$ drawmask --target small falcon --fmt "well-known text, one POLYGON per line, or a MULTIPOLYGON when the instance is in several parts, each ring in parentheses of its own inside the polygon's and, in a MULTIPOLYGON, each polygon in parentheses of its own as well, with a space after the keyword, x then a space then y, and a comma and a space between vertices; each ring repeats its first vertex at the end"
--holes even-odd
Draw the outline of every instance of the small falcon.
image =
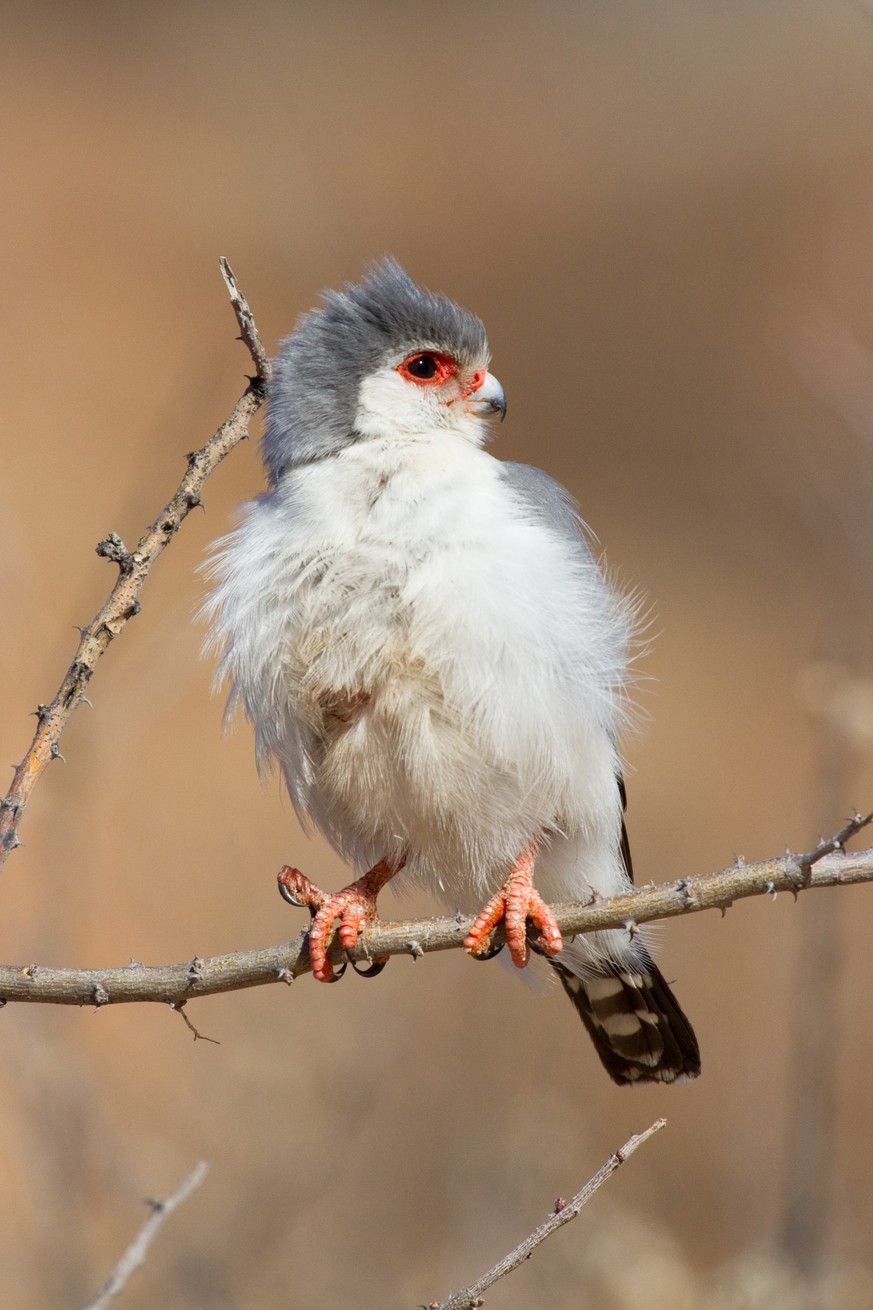
POLYGON ((484 450, 489 418, 506 413, 505 392, 492 372, 483 323, 451 300, 415 285, 397 263, 388 258, 301 318, 276 362, 263 444, 268 490, 248 504, 240 527, 217 544, 212 567, 217 584, 207 605, 221 668, 255 730, 259 762, 278 764, 299 818, 317 827, 360 876, 338 894, 323 894, 294 869, 279 875, 285 896, 312 909, 309 949, 315 979, 334 980, 327 950, 335 923, 345 948, 376 918, 376 895, 389 880, 427 885, 449 906, 478 916, 464 946, 473 956, 488 958, 492 930, 501 920, 513 964, 529 963, 529 935, 570 996, 610 1076, 618 1083, 686 1081, 698 1075, 701 1061, 693 1030, 639 935, 618 929, 583 935, 565 944, 548 903, 623 895, 632 884, 617 734, 621 721, 634 612, 603 578, 567 491, 538 469, 497 460, 484 450))

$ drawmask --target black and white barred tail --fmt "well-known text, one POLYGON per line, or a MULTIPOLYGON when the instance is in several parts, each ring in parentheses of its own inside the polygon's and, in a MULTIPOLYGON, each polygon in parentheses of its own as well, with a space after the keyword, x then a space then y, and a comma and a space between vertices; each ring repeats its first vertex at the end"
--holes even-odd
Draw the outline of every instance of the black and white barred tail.
POLYGON ((674 1083, 693 1080, 701 1071, 700 1053, 693 1029, 660 971, 645 952, 641 951, 635 968, 614 965, 609 972, 580 978, 557 960, 550 961, 581 1018, 610 1077, 619 1084, 650 1082, 674 1083))

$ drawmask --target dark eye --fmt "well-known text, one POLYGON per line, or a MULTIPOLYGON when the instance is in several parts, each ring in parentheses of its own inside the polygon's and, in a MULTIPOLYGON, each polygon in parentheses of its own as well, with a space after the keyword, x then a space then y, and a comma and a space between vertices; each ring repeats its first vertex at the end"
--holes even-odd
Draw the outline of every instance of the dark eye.
POLYGON ((435 351, 420 351, 406 357, 395 369, 408 380, 417 384, 439 386, 458 373, 458 363, 449 355, 435 351))
POLYGON ((409 359, 406 364, 406 369, 411 376, 417 379, 427 381, 436 377, 438 371, 437 362, 431 354, 420 354, 409 359))

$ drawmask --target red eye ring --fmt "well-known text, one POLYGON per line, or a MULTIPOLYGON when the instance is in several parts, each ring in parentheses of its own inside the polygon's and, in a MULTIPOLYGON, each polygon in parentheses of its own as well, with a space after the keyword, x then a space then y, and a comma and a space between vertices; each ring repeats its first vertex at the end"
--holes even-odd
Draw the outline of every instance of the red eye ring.
POLYGON ((458 373, 458 366, 455 360, 441 352, 424 350, 412 353, 396 366, 396 371, 407 380, 421 386, 439 386, 458 373))

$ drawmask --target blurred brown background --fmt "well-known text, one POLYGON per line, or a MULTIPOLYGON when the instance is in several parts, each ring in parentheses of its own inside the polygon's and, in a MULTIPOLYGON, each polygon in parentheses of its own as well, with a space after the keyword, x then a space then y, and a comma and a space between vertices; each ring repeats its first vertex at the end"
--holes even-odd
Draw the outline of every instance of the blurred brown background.
MULTIPOLYGON (((17 761, 74 651, 73 624, 91 619, 115 574, 92 550, 110 528, 132 544, 178 482, 184 459, 231 409, 248 367, 217 270, 219 253, 230 257, 270 349, 317 296, 386 251, 484 317, 511 409, 495 452, 538 463, 571 486, 622 582, 640 589, 653 613, 638 697, 649 721, 628 745, 631 835, 641 879, 664 879, 806 846, 872 798, 870 679, 873 374, 873 14, 852 0, 398 5, 263 3, 2 6, 3 463, 0 473, 0 761, 17 761)), ((670 1122, 575 1223, 487 1298, 495 1308, 873 1307, 870 894, 865 888, 747 904, 663 928, 663 962, 700 1033, 705 1075, 691 1088, 621 1091, 610 1084, 562 997, 533 995, 500 967, 476 968, 460 955, 393 963, 378 983, 266 988, 197 1003, 191 1018, 221 1045, 195 1043, 178 1018, 155 1006, 83 1011, 8 1006, 0 1018, 6 1056, 0 1075, 0 1304, 34 1310, 81 1305, 98 1287, 143 1217, 142 1197, 167 1194, 200 1156, 212 1162, 207 1184, 174 1218, 123 1298, 125 1307, 414 1307, 469 1282, 577 1188, 625 1137, 664 1113, 670 1122), (814 1066, 811 1112, 797 1120, 802 1069, 814 1066), (796 1034, 825 1037, 808 1052, 796 1034)), ((258 785, 246 728, 225 739, 195 616, 204 548, 262 481, 255 442, 233 453, 145 587, 142 613, 106 657, 35 800, 2 883, 2 959, 80 965, 172 961, 290 938, 303 922, 276 897, 274 871, 289 859, 332 887, 345 877, 333 855, 302 836, 276 784, 258 785)), ((391 917, 434 908, 386 899, 391 917)))

